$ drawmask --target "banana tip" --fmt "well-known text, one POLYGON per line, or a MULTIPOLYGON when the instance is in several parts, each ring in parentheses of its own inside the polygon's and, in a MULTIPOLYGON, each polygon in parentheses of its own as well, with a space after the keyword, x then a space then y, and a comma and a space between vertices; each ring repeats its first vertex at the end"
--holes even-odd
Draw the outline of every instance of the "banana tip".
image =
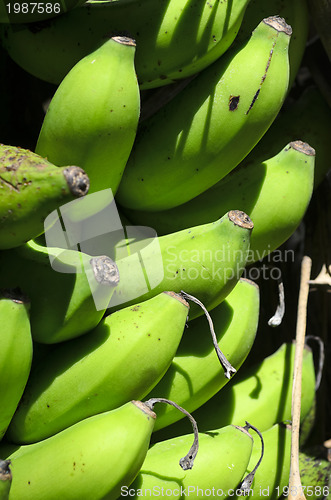
POLYGON ((263 18, 263 22, 273 28, 277 31, 279 32, 283 32, 289 36, 293 35, 292 34, 292 27, 287 23, 286 23, 285 19, 279 16, 271 16, 264 19, 263 18))
POLYGON ((77 166, 68 166, 64 171, 64 175, 71 193, 76 197, 80 197, 87 194, 90 186, 90 182, 88 176, 83 169, 77 166))
POLYGON ((314 148, 309 145, 309 144, 304 142, 300 140, 295 140, 297 141, 293 141, 290 143, 290 147, 308 156, 315 156, 316 153, 314 148))
POLYGON ((234 224, 246 229, 252 230, 254 226, 253 222, 252 221, 248 215, 244 212, 239 210, 232 210, 228 212, 228 216, 229 218, 234 224))

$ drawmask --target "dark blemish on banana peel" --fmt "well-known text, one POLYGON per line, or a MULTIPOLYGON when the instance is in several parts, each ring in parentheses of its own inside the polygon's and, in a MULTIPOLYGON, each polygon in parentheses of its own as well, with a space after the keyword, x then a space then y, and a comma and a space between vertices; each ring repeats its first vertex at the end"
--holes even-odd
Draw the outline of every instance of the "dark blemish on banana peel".
POLYGON ((231 95, 229 99, 229 111, 235 111, 238 107, 239 102, 240 98, 240 96, 233 96, 231 95))
POLYGON ((276 40, 275 40, 270 51, 266 67, 264 74, 262 77, 259 87, 255 94, 249 107, 245 114, 247 115, 249 113, 257 99, 261 90, 262 85, 264 82, 267 75, 268 70, 270 66, 271 60, 276 42, 276 40))

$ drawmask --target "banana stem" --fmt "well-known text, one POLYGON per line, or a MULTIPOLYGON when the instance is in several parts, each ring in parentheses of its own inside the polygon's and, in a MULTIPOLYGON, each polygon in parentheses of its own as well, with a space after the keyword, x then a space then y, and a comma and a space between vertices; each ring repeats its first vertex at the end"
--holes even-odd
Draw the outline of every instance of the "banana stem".
POLYGON ((203 303, 193 296, 188 294, 182 290, 181 293, 182 297, 187 300, 191 300, 202 308, 207 318, 209 325, 213 343, 216 353, 221 364, 224 370, 224 376, 229 379, 235 374, 237 370, 233 367, 219 348, 213 324, 212 319, 203 303))
POLYGON ((322 374, 324 366, 325 356, 325 346, 323 341, 320 337, 312 335, 308 335, 307 337, 306 335, 306 343, 307 345, 309 340, 313 340, 317 342, 319 349, 318 364, 318 368, 316 377, 315 388, 315 392, 318 390, 321 382, 322 374))
POLYGON ((283 317, 285 313, 285 303, 284 286, 282 281, 280 277, 278 280, 278 286, 279 302, 276 310, 274 315, 269 319, 268 324, 270 326, 275 327, 280 325, 282 321, 283 317))
POLYGON ((240 490, 236 492, 241 496, 249 495, 254 478, 256 472, 263 458, 264 454, 264 442, 263 437, 261 433, 257 428, 250 424, 246 421, 246 425, 244 428, 247 430, 251 429, 255 431, 258 435, 260 437, 261 443, 261 454, 259 459, 252 471, 246 475, 240 485, 239 489, 240 490))
POLYGON ((301 401, 301 388, 302 366, 303 355, 305 340, 307 313, 307 308, 309 289, 309 282, 312 264, 310 257, 304 256, 302 260, 301 269, 300 287, 298 305, 296 336, 296 344, 294 364, 293 377, 292 402, 292 411, 291 455, 288 500, 307 500, 302 491, 302 487, 300 475, 299 462, 299 435, 300 423, 301 401))
POLYGON ((192 415, 183 408, 174 402, 165 398, 151 398, 144 403, 147 407, 153 410, 155 403, 163 403, 170 404, 183 413, 188 417, 191 422, 193 428, 194 436, 194 440, 192 445, 189 451, 185 456, 180 459, 179 463, 183 470, 193 469, 193 463, 198 451, 199 443, 198 427, 196 421, 192 415))

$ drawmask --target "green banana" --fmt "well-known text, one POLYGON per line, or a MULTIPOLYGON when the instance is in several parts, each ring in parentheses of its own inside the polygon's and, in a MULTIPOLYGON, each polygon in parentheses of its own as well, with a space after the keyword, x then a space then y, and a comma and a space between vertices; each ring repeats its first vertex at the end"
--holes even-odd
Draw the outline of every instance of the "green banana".
MULTIPOLYGON (((283 424, 276 424, 269 429, 262 432, 262 436, 264 444, 264 452, 262 460, 255 473, 251 487, 250 496, 275 500, 280 497, 287 488, 290 470, 291 436, 291 427, 283 424)), ((252 471, 260 456, 260 447, 258 443, 258 438, 255 433, 253 437, 254 441, 251 457, 246 472, 248 474, 252 471)), ((241 498, 239 495, 233 498, 241 498)))
POLYGON ((22 395, 30 373, 32 358, 32 344, 29 315, 29 303, 27 299, 23 294, 16 290, 1 290, 0 299, 0 317, 2 330, 0 356, 0 392, 1 396, 0 417, 0 440, 1 440, 10 422, 22 395))
MULTIPOLYGON (((200 431, 205 432, 214 428, 231 424, 236 425, 244 425, 246 420, 263 432, 277 423, 289 420, 291 416, 292 383, 295 349, 295 344, 284 343, 272 354, 262 361, 247 368, 243 367, 231 382, 192 414, 199 424, 200 431)), ((315 377, 312 353, 309 348, 305 347, 303 360, 301 410, 301 421, 307 415, 313 403, 315 392, 315 377)), ((180 421, 156 434, 155 439, 160 440, 190 432, 184 421, 180 421)))
POLYGON ((32 372, 19 406, 8 429, 6 436, 9 441, 21 444, 35 442, 50 436, 85 418, 117 407, 132 399, 143 398, 165 373, 175 354, 185 326, 188 313, 188 303, 178 295, 171 292, 164 292, 149 300, 117 312, 107 317, 89 334, 61 345, 44 357, 32 372), (134 377, 128 366, 134 366, 134 377))
POLYGON ((303 491, 307 498, 314 500, 322 499, 326 497, 330 494, 331 486, 331 462, 319 456, 313 448, 309 448, 299 451, 299 463, 300 475, 303 491))
POLYGON ((112 37, 77 63, 61 82, 54 95, 45 116, 36 146, 36 152, 58 165, 73 164, 78 165, 86 171, 90 180, 90 193, 110 188, 115 194, 134 141, 140 112, 140 95, 134 66, 135 44, 133 39, 126 37, 112 37))
POLYGON ((247 8, 237 36, 235 40, 235 44, 243 42, 250 34, 259 21, 263 18, 277 14, 285 19, 287 23, 291 25, 293 33, 289 48, 289 62, 290 66, 289 89, 291 88, 300 67, 308 38, 310 19, 310 14, 308 9, 307 0, 267 0, 251 0, 247 8))
POLYGON ((0 500, 8 500, 9 498, 9 494, 12 480, 12 476, 10 468, 10 461, 6 460, 0 460, 0 500))
POLYGON ((281 18, 275 16, 264 20, 257 26, 248 42, 230 51, 198 75, 173 99, 141 124, 117 194, 117 200, 123 207, 141 210, 162 210, 180 205, 193 198, 219 181, 243 159, 260 139, 278 114, 286 95, 289 74, 288 49, 292 28, 281 18))
MULTIPOLYGON (((169 399, 173 400, 191 412, 203 404, 225 385, 228 381, 224 374, 209 338, 208 331, 208 325, 205 317, 200 317, 190 322, 169 369, 149 395, 150 398, 155 394, 162 394, 169 399)), ((219 306, 212 310, 210 314, 212 318, 217 339, 221 350, 232 365, 237 369, 241 366, 249 352, 255 339, 259 314, 259 290, 256 284, 248 280, 240 279, 234 289, 219 306)), ((167 406, 160 409, 154 431, 169 425, 183 417, 171 407, 167 406)))
POLYGON ((0 2, 0 23, 9 23, 13 24, 20 23, 31 23, 53 18, 61 14, 63 14, 78 6, 83 4, 86 0, 47 0, 47 2, 41 2, 37 3, 30 0, 19 0, 14 3, 5 3, 5 1, 0 2))
POLYGON ((330 167, 328 145, 329 136, 328 132, 331 125, 331 111, 322 95, 316 86, 310 86, 305 89, 297 100, 288 101, 268 131, 244 160, 242 165, 256 161, 264 161, 272 156, 277 154, 284 144, 297 140, 299 136, 302 141, 306 142, 312 146, 317 153, 315 160, 314 189, 320 184, 330 167))
POLYGON ((86 194, 89 188, 89 178, 81 168, 73 166, 59 168, 42 157, 28 150, 17 147, 0 144, 0 249, 12 248, 21 245, 28 240, 37 236, 44 231, 44 219, 55 209, 59 206, 86 194))
MULTIPOLYGON (((311 85, 291 104, 287 102, 285 107, 281 111, 270 128, 259 142, 241 163, 221 181, 201 195, 181 206, 181 210, 175 209, 154 212, 125 210, 125 214, 131 223, 148 225, 156 229, 159 235, 179 230, 191 225, 191 213, 195 223, 205 223, 209 220, 213 210, 212 204, 222 204, 222 200, 233 196, 235 206, 236 194, 243 188, 237 185, 235 193, 228 190, 221 191, 222 186, 231 186, 233 181, 240 177, 240 172, 254 171, 254 166, 260 163, 266 165, 266 171, 268 175, 268 160, 278 154, 285 144, 294 141, 299 137, 313 147, 317 153, 315 157, 314 178, 314 189, 320 184, 330 167, 328 143, 331 124, 331 111, 318 89, 311 85), (219 191, 221 199, 217 200, 212 196, 219 191), (202 200, 207 206, 203 206, 202 200)), ((257 207, 252 207, 254 201, 242 193, 242 199, 238 200, 242 208, 249 205, 248 214, 256 213, 257 207)), ((257 224, 251 238, 251 248, 254 248, 255 235, 260 231, 257 224)), ((274 186, 273 197, 277 190, 278 186, 274 186)), ((281 209, 282 204, 277 204, 277 210, 281 209)), ((263 178, 263 187, 266 183, 267 178, 263 178)), ((259 195, 263 195, 264 190, 261 188, 259 195)), ((249 195, 253 197, 252 187, 249 195)))
MULTIPOLYGON (((7 457, 11 462, 13 478, 9 499, 14 500, 57 500, 61 498, 68 500, 81 500, 100 499, 114 500, 119 496, 121 485, 129 485, 138 473, 147 452, 156 416, 143 402, 131 401, 116 409, 86 419, 49 438, 34 444, 19 447, 7 457)), ((6 447, 0 447, 2 454, 6 447)))
MULTIPOLYGON (((160 237, 147 246, 148 239, 139 241, 139 228, 131 227, 132 239, 138 239, 137 245, 128 245, 131 255, 116 261, 121 278, 120 282, 114 293, 110 302, 108 312, 112 312, 117 309, 144 300, 166 290, 172 290, 178 293, 183 291, 192 295, 199 299, 204 305, 209 310, 215 307, 227 296, 237 283, 244 269, 249 249, 250 235, 254 225, 244 212, 232 210, 214 222, 199 226, 195 226, 185 230, 160 237)), ((192 302, 189 318, 192 319, 203 314, 202 309, 192 302)))
POLYGON ((78 61, 94 50, 109 33, 123 34, 128 33, 137 41, 136 68, 139 84, 142 89, 165 85, 198 72, 219 58, 229 47, 237 34, 247 6, 251 0, 234 0, 230 2, 191 0, 142 0, 127 0, 112 2, 91 2, 77 8, 63 16, 44 23, 38 23, 38 30, 29 25, 22 27, 6 26, 4 30, 3 41, 11 57, 27 71, 38 77, 51 83, 58 84, 78 61), (34 56, 38 51, 38 59, 34 56))
POLYGON ((130 210, 124 212, 133 223, 143 223, 152 227, 160 234, 165 234, 171 231, 177 231, 191 226, 193 221, 197 224, 204 224, 216 218, 218 213, 224 213, 233 206, 241 207, 255 223, 251 238, 249 261, 251 263, 261 259, 279 246, 291 236, 301 221, 307 208, 313 192, 315 155, 314 149, 301 141, 293 141, 286 145, 278 154, 261 162, 245 162, 231 172, 214 186, 180 207, 158 212, 141 212, 130 210))
POLYGON ((0 278, 0 287, 14 288, 18 286, 29 296, 31 303, 30 317, 32 338, 38 342, 52 344, 73 338, 87 332, 96 326, 101 320, 119 280, 117 265, 107 256, 92 256, 73 250, 65 250, 58 248, 51 248, 40 245, 30 239, 28 243, 12 250, 4 250, 0 252, 0 259, 2 271, 0 278))
POLYGON ((176 457, 182 453, 192 439, 192 435, 187 435, 154 444, 148 451, 144 462, 138 475, 130 487, 122 487, 121 496, 129 496, 134 498, 147 495, 152 491, 154 497, 165 493, 173 498, 178 499, 190 496, 197 498, 204 495, 226 497, 229 492, 234 492, 246 469, 251 455, 253 441, 251 436, 244 428, 235 426, 227 426, 205 434, 199 433, 199 452, 192 470, 183 473, 176 463, 176 457))

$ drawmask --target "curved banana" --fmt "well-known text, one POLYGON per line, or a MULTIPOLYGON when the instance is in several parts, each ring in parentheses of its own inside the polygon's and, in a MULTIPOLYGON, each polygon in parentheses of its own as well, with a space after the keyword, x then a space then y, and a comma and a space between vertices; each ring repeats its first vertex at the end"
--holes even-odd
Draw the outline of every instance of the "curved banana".
POLYGON ((12 480, 12 476, 10 468, 10 461, 8 460, 0 460, 0 500, 8 500, 9 498, 9 494, 12 480))
POLYGON ((178 207, 164 211, 152 212, 124 211, 133 223, 143 223, 152 227, 160 234, 165 234, 171 231, 181 230, 191 226, 193 221, 198 224, 204 224, 216 218, 218 213, 223 213, 234 206, 241 207, 255 223, 251 238, 249 261, 251 263, 261 259, 278 247, 291 236, 301 221, 307 208, 312 195, 314 182, 315 150, 306 143, 299 141, 293 141, 286 145, 278 154, 263 161, 245 161, 214 186, 188 202, 178 207))
POLYGON ((166 371, 174 357, 185 327, 188 311, 188 303, 179 296, 171 292, 165 292, 137 305, 122 310, 107 317, 89 334, 59 346, 43 358, 32 372, 20 403, 6 434, 8 440, 19 444, 35 442, 50 436, 85 418, 117 407, 134 398, 142 398, 154 387, 166 371), (134 374, 128 369, 128 365, 134 367, 134 374))
POLYGON ((152 491, 154 496, 160 495, 166 490, 173 499, 181 499, 187 495, 197 499, 200 495, 226 497, 228 493, 234 492, 243 476, 251 456, 253 440, 251 436, 244 428, 235 426, 227 426, 213 431, 207 434, 199 433, 199 452, 192 470, 182 472, 176 462, 176 458, 185 450, 193 438, 190 434, 154 444, 148 451, 144 462, 138 475, 130 487, 122 487, 121 496, 129 496, 135 498, 148 495, 148 491, 152 491))
POLYGON ((264 20, 257 26, 248 42, 238 48, 229 51, 195 78, 173 99, 141 124, 117 194, 117 201, 124 207, 139 210, 163 210, 180 205, 193 198, 219 181, 243 159, 261 138, 278 114, 286 95, 289 73, 288 48, 291 36, 291 27, 282 19, 275 16, 264 20))
POLYGON ((59 166, 70 164, 78 165, 85 170, 90 180, 90 193, 109 188, 115 194, 134 141, 140 112, 140 95, 134 65, 135 41, 127 37, 112 37, 76 64, 61 82, 52 99, 44 119, 35 151, 59 166))
POLYGON ((38 23, 38 27, 27 25, 19 30, 12 26, 5 27, 3 38, 4 45, 15 62, 37 77, 57 85, 77 62, 95 49, 109 33, 122 35, 127 33, 137 41, 137 50, 135 62, 138 80, 142 89, 162 86, 200 71, 221 56, 229 47, 237 34, 247 6, 250 0, 235 0, 231 2, 188 0, 131 0, 112 2, 91 2, 79 7, 59 18, 43 23, 38 23), (34 57, 37 51, 38 58, 34 57))
POLYGON ((86 1, 84 0, 47 0, 47 2, 43 2, 37 3, 30 0, 19 0, 14 3, 10 3, 0 2, 0 23, 10 23, 10 24, 39 22, 47 19, 51 19, 61 14, 64 14, 72 9, 81 5, 86 1))
MULTIPOLYGON (((291 426, 280 423, 273 426, 269 429, 262 432, 262 436, 264 444, 264 452, 262 460, 255 473, 251 488, 249 495, 259 499, 266 498, 274 500, 280 497, 287 488, 290 470, 291 442, 291 426)), ((254 442, 251 457, 246 472, 247 474, 251 472, 259 459, 261 453, 258 436, 254 433, 253 438, 254 442)), ((237 499, 242 496, 234 496, 237 499)))
POLYGON ((263 162, 272 156, 276 155, 285 144, 300 139, 314 148, 317 154, 315 158, 314 189, 319 185, 330 168, 328 144, 328 131, 331 126, 331 111, 319 90, 314 86, 310 86, 305 89, 298 99, 290 103, 282 109, 275 121, 267 132, 263 137, 256 145, 249 155, 243 160, 242 165, 257 161, 263 162))
MULTIPOLYGON (((169 369, 147 397, 153 397, 153 394, 161 394, 165 397, 173 400, 191 412, 202 405, 228 382, 210 341, 207 322, 205 317, 200 317, 190 322, 169 369)), ((259 290, 256 284, 241 278, 233 290, 220 305, 211 311, 215 331, 220 348, 232 365, 237 369, 243 363, 253 344, 257 329, 259 314, 259 290)), ((155 431, 179 420, 182 416, 171 407, 167 406, 160 409, 155 427, 155 431)))
POLYGON ((35 341, 50 344, 64 341, 78 336, 94 328, 101 320, 119 280, 117 265, 107 256, 92 256, 73 250, 66 250, 55 248, 48 248, 31 240, 26 244, 11 250, 4 250, 0 252, 1 271, 0 282, 0 287, 14 288, 18 286, 27 294, 31 302, 30 316, 32 337, 35 341))
MULTIPOLYGON (((1 338, 0 361, 0 392, 1 396, 0 417, 0 440, 1 440, 10 422, 22 395, 30 373, 33 351, 30 327, 29 312, 29 303, 24 295, 16 290, 1 290, 0 299, 0 318, 2 331, 1 338)), ((2 481, 0 478, 0 485, 2 481)))
MULTIPOLYGON (((148 449, 156 415, 145 405, 139 401, 131 401, 116 409, 86 419, 49 438, 34 444, 19 447, 5 458, 10 458, 13 477, 9 500, 57 500, 61 498, 68 500, 98 500, 105 499, 114 500, 119 496, 121 486, 131 484, 141 467, 148 449)), ((0 446, 1 454, 6 450, 0 446)))
MULTIPOLYGON (((194 412, 193 415, 197 421, 201 432, 205 432, 214 428, 231 424, 236 425, 244 425, 246 420, 263 432, 277 423, 286 421, 291 419, 292 382, 295 350, 295 343, 291 344, 282 344, 276 351, 261 362, 247 368, 243 367, 230 383, 194 412)), ((303 362, 302 381, 301 416, 302 421, 310 409, 314 400, 315 390, 315 379, 314 364, 311 350, 305 346, 303 362)), ((163 430, 155 435, 155 439, 165 439, 192 431, 186 426, 184 421, 180 421, 170 427, 163 430)))
POLYGON ((42 157, 28 150, 17 147, 0 144, 0 249, 12 248, 23 244, 28 240, 41 234, 44 230, 44 219, 56 208, 78 197, 86 195, 89 189, 89 178, 81 168, 73 166, 59 168, 42 157))
MULTIPOLYGON (((285 19, 287 23, 291 25, 293 33, 289 48, 289 62, 290 66, 289 89, 291 88, 301 64, 308 36, 310 21, 310 14, 308 8, 307 0, 268 0, 268 2, 261 0, 251 0, 247 8, 237 36, 235 40, 235 44, 240 43, 249 37, 251 32, 257 24, 263 18, 274 15, 275 13, 285 19)), ((292 140, 299 136, 295 136, 292 140)))
MULTIPOLYGON (((227 296, 237 283, 244 269, 249 250, 249 245, 253 224, 244 212, 236 210, 231 210, 222 217, 214 222, 199 226, 195 226, 185 230, 160 237, 141 250, 140 246, 145 241, 138 241, 137 251, 134 244, 128 246, 131 252, 128 257, 116 261, 121 278, 120 282, 111 299, 108 312, 145 300, 165 290, 172 290, 178 293, 183 291, 194 296, 200 300, 209 311, 217 305, 227 296), (143 284, 140 278, 143 272, 143 284)), ((192 302, 189 318, 192 319, 203 314, 202 309, 192 302)), ((132 226, 132 240, 138 239, 139 227, 132 226)))

